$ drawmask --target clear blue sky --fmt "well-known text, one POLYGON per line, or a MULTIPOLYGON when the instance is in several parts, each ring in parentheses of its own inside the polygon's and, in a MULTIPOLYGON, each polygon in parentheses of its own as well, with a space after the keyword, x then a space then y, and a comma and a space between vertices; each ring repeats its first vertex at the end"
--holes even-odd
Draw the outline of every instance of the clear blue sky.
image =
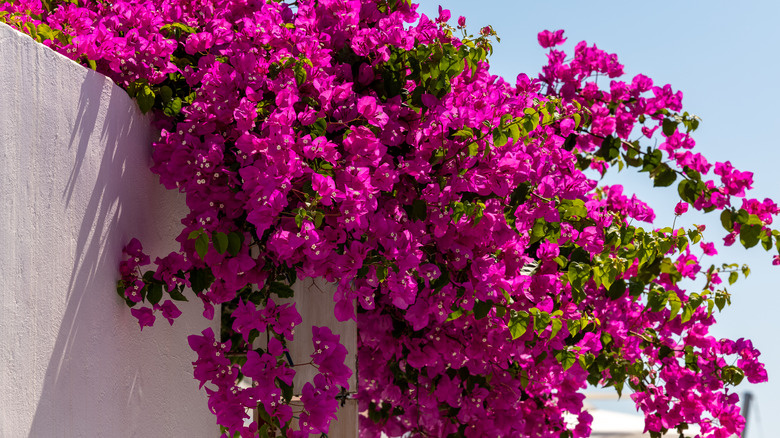
MULTIPOLYGON (((626 1, 591 1, 559 0, 554 2, 485 0, 422 0, 420 11, 435 18, 439 4, 451 10, 453 24, 459 15, 465 16, 470 30, 477 32, 480 27, 491 24, 502 40, 495 47, 490 69, 513 83, 517 73, 537 74, 546 60, 545 51, 538 46, 535 36, 540 30, 564 29, 569 41, 562 47, 570 54, 575 44, 583 39, 619 56, 629 79, 639 72, 652 77, 656 84, 670 84, 684 93, 683 105, 686 110, 702 117, 703 121, 695 135, 698 148, 711 162, 729 160, 738 169, 755 172, 753 197, 761 199, 768 196, 780 202, 780 142, 777 131, 780 92, 780 1, 687 1, 654 3, 626 1)), ((769 373, 770 383, 751 386, 745 381, 737 390, 753 390, 758 409, 751 412, 748 438, 776 437, 774 412, 780 412, 780 345, 777 334, 780 323, 780 267, 771 267, 771 254, 757 247, 747 252, 721 247, 717 262, 749 263, 752 275, 730 287, 733 305, 718 316, 718 323, 712 333, 717 337, 750 338, 761 351, 769 373)), ((656 209, 658 227, 672 225, 676 189, 655 190, 645 175, 635 176, 625 171, 620 176, 628 193, 634 192, 656 209)), ((689 215, 676 222, 678 226, 704 222, 708 227, 707 239, 721 244, 723 234, 717 217, 689 215)), ((780 220, 773 225, 780 228, 780 220)))

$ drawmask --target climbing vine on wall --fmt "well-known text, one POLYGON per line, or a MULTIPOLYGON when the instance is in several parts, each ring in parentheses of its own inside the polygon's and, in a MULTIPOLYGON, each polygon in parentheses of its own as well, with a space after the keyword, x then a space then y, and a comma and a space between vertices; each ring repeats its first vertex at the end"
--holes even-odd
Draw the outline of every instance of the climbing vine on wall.
POLYGON ((151 261, 135 238, 127 245, 117 291, 143 329, 162 317, 172 324, 181 313, 175 302, 200 299, 207 319, 222 309, 223 333, 209 329, 188 338, 197 358, 192 367, 226 436, 306 436, 326 434, 353 371, 343 364, 347 351, 328 327, 314 327, 311 364, 319 373, 302 388, 292 388, 296 366, 285 351, 302 319, 289 299, 296 279, 320 277, 337 284, 334 315, 340 320, 357 319, 361 436, 529 436, 589 436, 592 417, 583 409, 581 391, 587 384, 614 387, 619 394, 628 386, 652 436, 698 423, 704 437, 727 437, 745 427, 731 388, 742 381, 765 382, 766 373, 750 340, 715 340, 707 331, 730 300, 724 278, 731 284, 748 268, 732 265, 704 267, 715 246, 703 239, 703 228, 653 228, 654 210, 619 186, 599 186, 591 175, 630 167, 648 175, 658 187, 677 185, 680 201, 674 212, 682 216, 689 209, 720 212, 727 243, 780 249, 779 232, 769 228, 779 209, 773 201, 748 198, 753 176, 726 163, 711 163, 695 150, 692 135, 701 120, 682 110, 682 94, 641 74, 626 80, 617 57, 581 41, 569 55, 560 50, 564 31, 541 31, 537 42, 548 51, 548 62, 536 78, 521 73, 514 83, 490 74, 488 60, 496 34, 489 26, 471 35, 462 16, 454 24, 444 8, 434 20, 415 12, 417 5, 401 0, 216 1, 212 0, 83 1, 27 0, 0 4, 0 19, 71 59, 114 79, 153 117, 161 135, 153 145, 154 172, 165 187, 185 193, 189 213, 181 219, 180 250, 151 261), (683 279, 701 280, 701 293, 681 288, 683 279), (261 349, 252 344, 261 334, 266 341, 261 349), (252 419, 246 410, 257 408, 260 418, 252 419))

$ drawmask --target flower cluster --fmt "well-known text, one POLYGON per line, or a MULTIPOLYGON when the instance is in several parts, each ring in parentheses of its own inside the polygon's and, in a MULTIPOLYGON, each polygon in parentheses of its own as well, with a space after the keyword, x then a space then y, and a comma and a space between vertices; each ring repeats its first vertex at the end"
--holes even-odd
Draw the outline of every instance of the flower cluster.
POLYGON ((142 302, 143 298, 142 293, 146 285, 141 277, 140 267, 150 264, 150 259, 148 255, 143 252, 142 245, 137 239, 133 238, 123 249, 123 253, 127 258, 120 263, 121 284, 125 287, 117 292, 126 299, 134 303, 142 302))
POLYGON ((730 298, 718 275, 734 267, 703 269, 701 259, 715 253, 711 244, 701 242, 702 258, 692 253, 704 228, 644 230, 631 220, 653 223, 654 210, 618 185, 600 188, 586 171, 608 172, 613 166, 638 168, 662 187, 678 182, 681 202, 674 212, 721 210, 728 241, 771 249, 780 234, 768 227, 779 211, 776 203, 745 198, 753 176, 690 151, 699 118, 682 112, 682 94, 641 74, 626 82, 617 56, 580 42, 570 57, 557 47, 566 41, 561 30, 538 34, 549 60, 536 80, 521 73, 513 84, 489 73, 492 28, 468 36, 463 16, 453 28, 444 8, 433 21, 404 0, 323 0, 230 2, 165 0, 60 5, 46 9, 31 0, 3 4, 17 26, 56 50, 103 73, 128 90, 144 111, 153 111, 162 135, 154 144, 154 171, 166 187, 184 193, 189 210, 178 238, 180 250, 155 260, 156 270, 141 274, 140 267, 151 262, 135 239, 126 248, 119 291, 143 327, 153 324, 157 312, 171 322, 180 314, 174 303, 192 290, 210 319, 222 305, 223 339, 208 330, 188 338, 195 353, 194 374, 209 395, 209 407, 228 436, 276 433, 299 438, 327 432, 352 371, 344 365, 346 350, 327 327, 314 327, 312 363, 294 365, 285 351, 301 318, 293 304, 283 304, 295 279, 321 277, 337 284, 335 317, 358 321, 358 391, 362 436, 555 436, 588 437, 592 418, 583 408, 581 390, 588 384, 630 389, 651 433, 698 424, 706 437, 730 436, 745 427, 730 388, 746 377, 751 382, 766 381, 766 373, 749 341, 715 340, 707 331, 730 298), (314 381, 293 389, 294 366, 316 366, 314 381), (687 293, 679 283, 684 279, 706 279, 702 293, 687 293), (640 144, 658 133, 658 148, 640 144), (263 332, 268 340, 262 349, 252 344, 263 332), (612 79, 606 89, 595 82, 598 75, 612 79), (299 405, 291 404, 293 391, 301 394, 299 405), (253 420, 245 411, 255 408, 261 413, 253 420), (712 168, 719 179, 705 179, 712 168))

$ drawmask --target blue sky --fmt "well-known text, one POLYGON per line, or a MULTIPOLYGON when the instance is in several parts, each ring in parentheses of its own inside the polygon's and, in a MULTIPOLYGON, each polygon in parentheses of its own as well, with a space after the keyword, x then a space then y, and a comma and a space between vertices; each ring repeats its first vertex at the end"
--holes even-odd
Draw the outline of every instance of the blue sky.
MULTIPOLYGON (((570 53, 577 42, 584 40, 618 56, 629 79, 639 72, 649 76, 660 86, 667 83, 684 92, 684 109, 704 119, 695 135, 698 149, 712 162, 729 160, 738 169, 755 172, 752 196, 759 199, 767 197, 780 201, 780 145, 776 107, 780 104, 780 24, 780 1, 689 1, 656 3, 623 1, 589 1, 558 0, 554 2, 485 0, 475 1, 457 0, 423 1, 419 10, 435 18, 440 4, 451 11, 453 24, 459 15, 465 15, 469 29, 476 33, 481 26, 492 25, 501 38, 490 61, 492 73, 506 77, 511 84, 518 73, 537 74, 546 60, 545 51, 538 46, 535 35, 542 30, 564 29, 569 41, 562 48, 570 53)), ((750 389, 755 395, 748 431, 749 438, 773 437, 772 413, 780 411, 780 343, 776 337, 780 320, 780 267, 771 266, 771 254, 757 248, 748 251, 722 247, 722 228, 716 215, 685 215, 676 225, 707 224, 706 239, 720 244, 716 263, 730 262, 748 263, 752 271, 750 277, 730 287, 733 305, 717 317, 718 323, 712 332, 715 337, 750 338, 761 351, 769 373, 770 383, 750 386, 745 382, 737 388, 739 393, 750 389)), ((676 195, 674 187, 665 190, 654 189, 646 176, 625 171, 609 182, 622 181, 628 193, 634 192, 656 209, 656 227, 671 226, 676 195)))

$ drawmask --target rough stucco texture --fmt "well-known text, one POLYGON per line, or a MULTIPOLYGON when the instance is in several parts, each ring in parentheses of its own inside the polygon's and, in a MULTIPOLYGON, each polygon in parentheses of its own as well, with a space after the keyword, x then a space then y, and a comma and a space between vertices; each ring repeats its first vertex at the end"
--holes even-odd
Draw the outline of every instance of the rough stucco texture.
POLYGON ((165 191, 148 169, 153 131, 127 94, 104 77, 70 61, 0 23, 0 262, 0 437, 218 437, 214 417, 208 412, 205 395, 191 375, 195 354, 189 348, 185 337, 215 323, 201 317, 202 306, 193 300, 180 307, 185 314, 171 327, 159 316, 156 326, 142 331, 114 290, 122 246, 133 237, 139 238, 153 258, 170 252, 185 206, 178 194, 165 191))

